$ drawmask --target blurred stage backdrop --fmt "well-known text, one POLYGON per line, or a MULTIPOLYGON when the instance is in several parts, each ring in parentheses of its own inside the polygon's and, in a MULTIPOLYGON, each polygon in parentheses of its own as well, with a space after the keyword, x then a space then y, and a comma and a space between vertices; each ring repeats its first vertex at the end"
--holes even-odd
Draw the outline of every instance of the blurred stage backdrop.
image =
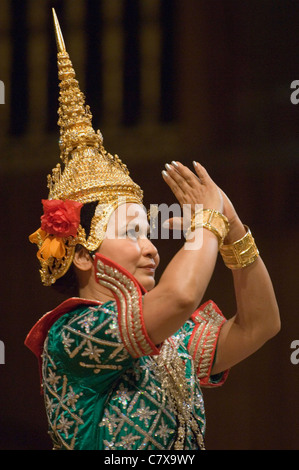
MULTIPOLYGON (((291 342, 299 339, 298 296, 298 245, 299 107, 291 103, 291 83, 299 78, 299 1, 292 0, 81 0, 0 0, 0 80, 5 84, 5 104, 0 104, 1 224, 1 291, 0 340, 5 344, 5 364, 0 364, 0 450, 51 449, 43 403, 39 391, 39 380, 36 359, 23 345, 26 334, 39 317, 54 307, 63 299, 40 283, 35 247, 29 243, 28 236, 40 226, 41 198, 47 198, 46 177, 59 160, 57 116, 58 90, 56 51, 51 8, 55 7, 80 84, 91 107, 94 127, 102 130, 106 149, 119 155, 129 167, 132 177, 144 188, 146 205, 175 202, 160 174, 166 162, 178 160, 191 167, 193 159, 201 162, 232 200, 243 221, 251 227, 264 260, 271 274, 281 310, 282 332, 253 356, 232 369, 227 383, 221 389, 204 391, 207 417, 207 449, 299 449, 298 424, 299 420, 298 389, 299 366, 291 362, 291 342)), ((228 317, 235 313, 231 275, 220 259, 204 300, 213 298, 228 317)), ((156 243, 162 259, 158 277, 182 242, 178 240, 161 240, 156 243)))

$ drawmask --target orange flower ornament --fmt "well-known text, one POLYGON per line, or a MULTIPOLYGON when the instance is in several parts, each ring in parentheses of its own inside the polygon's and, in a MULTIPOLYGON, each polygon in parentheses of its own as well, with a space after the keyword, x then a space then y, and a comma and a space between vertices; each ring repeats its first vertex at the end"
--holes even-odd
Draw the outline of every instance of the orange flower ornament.
POLYGON ((63 201, 59 200, 42 200, 44 212, 41 218, 41 227, 29 237, 30 242, 37 244, 39 248, 37 255, 39 260, 47 261, 50 258, 62 259, 65 255, 65 239, 77 236, 80 220, 80 214, 83 204, 75 201, 67 200, 63 201))

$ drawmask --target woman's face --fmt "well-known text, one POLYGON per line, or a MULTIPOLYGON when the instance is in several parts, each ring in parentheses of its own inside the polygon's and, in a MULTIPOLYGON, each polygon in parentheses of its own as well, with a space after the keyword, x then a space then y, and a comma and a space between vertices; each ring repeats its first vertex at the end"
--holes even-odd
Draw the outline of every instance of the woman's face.
POLYGON ((150 229, 145 211, 139 204, 124 204, 118 207, 111 217, 107 227, 106 236, 99 249, 99 253, 115 262, 130 272, 145 289, 149 290, 153 288, 155 284, 155 271, 159 263, 159 258, 158 251, 148 238, 150 229))

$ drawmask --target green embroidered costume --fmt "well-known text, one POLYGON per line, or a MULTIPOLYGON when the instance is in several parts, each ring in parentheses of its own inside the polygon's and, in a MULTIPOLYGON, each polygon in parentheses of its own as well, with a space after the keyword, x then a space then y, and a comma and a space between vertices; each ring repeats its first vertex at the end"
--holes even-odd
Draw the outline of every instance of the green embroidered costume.
MULTIPOLYGON (((113 293, 115 301, 104 303, 75 298, 70 299, 45 316, 33 327, 26 340, 26 344, 38 357, 50 432, 55 449, 152 449, 203 449, 205 426, 204 408, 200 386, 222 385, 228 372, 210 378, 220 328, 225 319, 213 302, 209 302, 196 311, 177 333, 158 347, 150 340, 143 321, 142 298, 147 294, 132 275, 105 257, 95 254, 95 270, 98 282, 113 293)), ((110 155, 104 148, 102 135, 92 128, 90 111, 81 92, 72 63, 67 52, 56 15, 53 10, 58 52, 57 57, 60 83, 59 112, 60 139, 59 143, 63 168, 58 163, 48 178, 49 198, 43 201, 44 210, 40 229, 30 236, 30 241, 38 246, 38 258, 41 264, 41 278, 44 285, 50 286, 65 275, 72 264, 77 244, 83 247, 90 253, 97 253, 105 236, 108 222, 113 212, 123 203, 143 204, 143 191, 132 180, 126 167, 117 156, 110 155), (88 226, 79 212, 89 203, 97 204, 88 226)))
POLYGON ((98 278, 114 292, 115 300, 104 303, 90 301, 77 298, 70 299, 41 319, 28 335, 26 343, 37 355, 43 349, 41 365, 43 390, 49 425, 49 431, 56 449, 123 450, 204 449, 203 437, 205 432, 205 417, 201 386, 219 386, 226 380, 227 372, 210 378, 219 332, 225 319, 214 303, 210 301, 198 309, 177 333, 157 348, 148 337, 144 327, 142 315, 142 289, 131 275, 107 259, 97 255, 98 278))

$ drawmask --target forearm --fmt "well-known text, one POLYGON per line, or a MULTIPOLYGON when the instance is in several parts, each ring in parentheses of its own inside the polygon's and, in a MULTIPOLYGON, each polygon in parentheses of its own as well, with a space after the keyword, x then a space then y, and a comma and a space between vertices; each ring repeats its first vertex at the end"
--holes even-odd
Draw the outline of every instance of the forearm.
MULTIPOLYGON (((237 309, 237 313, 222 326, 219 338, 217 350, 217 357, 211 374, 219 373, 231 367, 245 359, 259 349, 268 340, 278 333, 280 326, 279 310, 277 304, 274 291, 270 277, 262 260, 259 256, 254 262, 246 267, 234 270, 232 272, 237 309)), ((227 237, 226 243, 230 244, 242 238, 246 232, 240 220, 237 217, 232 223, 229 237, 227 237)))
POLYGON ((172 295, 191 300, 192 308, 197 306, 201 300, 211 278, 215 265, 218 253, 218 244, 216 236, 208 230, 202 228, 196 230, 196 234, 197 240, 186 243, 182 249, 176 254, 167 267, 161 277, 159 284, 159 289, 166 291, 172 291, 172 295), (189 249, 194 242, 193 249, 189 249))
POLYGON ((250 335, 254 335, 257 344, 264 342, 274 335, 279 331, 280 325, 279 309, 276 300, 274 291, 270 277, 266 268, 261 258, 258 258, 253 264, 243 269, 233 271, 233 276, 234 286, 237 308, 237 313, 234 321, 244 330, 246 330, 250 335))
POLYGON ((200 303, 212 276, 217 258, 218 250, 218 242, 216 236, 211 232, 205 229, 197 229, 202 231, 202 242, 198 248, 193 250, 187 249, 186 245, 175 255, 165 270, 157 286, 145 296, 144 305, 144 320, 151 339, 157 344, 178 330, 183 323, 187 320, 200 303))
MULTIPOLYGON (((269 274, 260 256, 255 262, 243 269, 232 270, 237 308, 237 313, 236 320, 241 327, 245 328, 249 331, 256 331, 262 334, 270 335, 273 328, 274 334, 280 324, 279 312, 273 287, 269 274)), ((243 237, 246 231, 241 221, 238 219, 232 223, 230 233, 225 243, 231 243, 243 237)))

